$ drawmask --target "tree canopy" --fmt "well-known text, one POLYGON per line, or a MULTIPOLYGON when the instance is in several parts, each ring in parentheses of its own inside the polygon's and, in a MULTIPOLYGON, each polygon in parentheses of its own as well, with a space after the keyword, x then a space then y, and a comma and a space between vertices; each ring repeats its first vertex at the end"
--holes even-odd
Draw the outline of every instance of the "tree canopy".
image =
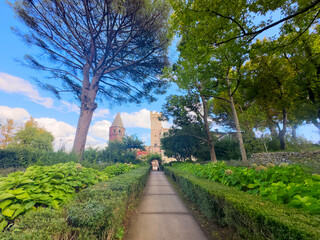
POLYGON ((32 150, 38 150, 53 151, 53 144, 54 138, 52 134, 41 127, 38 124, 33 118, 30 118, 21 129, 16 132, 12 142, 8 145, 8 148, 16 147, 21 148, 26 148, 32 150))
POLYGON ((129 101, 139 103, 144 99, 151 101, 155 100, 154 94, 164 93, 166 82, 156 77, 161 74, 161 70, 168 62, 166 54, 169 41, 167 35, 167 21, 169 14, 169 6, 165 0, 158 0, 154 1, 148 0, 95 0, 91 1, 77 0, 46 1, 36 0, 17 0, 12 6, 17 18, 25 24, 28 31, 22 32, 17 29, 14 30, 28 44, 37 46, 42 52, 41 56, 34 56, 26 55, 24 63, 34 69, 47 71, 51 74, 47 80, 43 79, 38 81, 44 88, 50 90, 59 98, 61 93, 69 92, 80 101, 80 115, 74 143, 73 150, 80 154, 83 152, 89 127, 93 113, 97 106, 97 99, 116 103, 129 101))

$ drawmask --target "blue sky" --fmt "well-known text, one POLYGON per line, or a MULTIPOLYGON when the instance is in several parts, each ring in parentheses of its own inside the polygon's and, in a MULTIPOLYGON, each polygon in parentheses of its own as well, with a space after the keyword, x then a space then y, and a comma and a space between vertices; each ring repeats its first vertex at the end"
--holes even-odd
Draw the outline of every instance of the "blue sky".
MULTIPOLYGON (((10 26, 16 26, 23 30, 23 26, 14 18, 13 13, 9 6, 3 1, 0 2, 0 114, 0 121, 4 121, 8 118, 14 119, 19 126, 31 116, 55 136, 55 150, 64 145, 67 150, 71 148, 79 115, 79 109, 75 100, 70 96, 58 100, 48 92, 38 88, 38 87, 32 78, 36 77, 41 80, 45 76, 44 74, 20 65, 14 59, 22 59, 24 55, 37 53, 37 49, 26 45, 11 31, 10 26)), ((150 130, 149 111, 161 111, 161 107, 165 102, 165 97, 178 91, 175 87, 171 87, 168 94, 158 97, 158 101, 151 104, 144 103, 139 105, 134 104, 116 105, 110 106, 109 102, 99 103, 90 127, 87 146, 107 146, 109 128, 117 112, 120 112, 124 124, 129 135, 137 134, 139 138, 145 141, 145 145, 150 145, 150 130)), ((311 126, 299 127, 298 133, 313 141, 319 141, 320 139, 315 127, 311 126)), ((170 50, 170 58, 173 62, 177 55, 174 44, 170 50)))

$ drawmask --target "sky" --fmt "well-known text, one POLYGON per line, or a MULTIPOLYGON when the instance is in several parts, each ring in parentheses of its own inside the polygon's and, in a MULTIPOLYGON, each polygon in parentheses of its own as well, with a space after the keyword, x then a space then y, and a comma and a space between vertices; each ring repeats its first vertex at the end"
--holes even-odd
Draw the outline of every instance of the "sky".
MULTIPOLYGON (((22 65, 15 60, 20 59, 21 61, 26 54, 35 54, 39 52, 36 47, 28 46, 16 35, 12 31, 10 27, 14 26, 23 30, 24 26, 14 18, 13 12, 9 6, 4 1, 0 1, 0 122, 10 119, 14 120, 18 126, 22 126, 24 122, 32 116, 40 125, 55 136, 54 149, 64 148, 69 151, 72 147, 79 115, 79 110, 78 103, 71 96, 63 97, 60 101, 47 91, 40 89, 34 81, 35 76, 40 80, 46 76, 44 73, 36 71, 22 65)), ((87 147, 103 147, 107 146, 109 135, 109 129, 118 111, 120 114, 128 135, 132 135, 136 134, 147 146, 150 145, 150 111, 155 111, 160 112, 165 100, 166 96, 180 92, 176 87, 172 86, 165 95, 158 96, 158 101, 151 103, 115 105, 108 102, 98 103, 98 107, 95 112, 91 123, 87 140, 87 147)), ((315 142, 320 141, 320 136, 315 127, 309 125, 301 127, 297 130, 299 135, 315 142)), ((177 59, 176 44, 176 40, 170 48, 169 57, 172 63, 177 59)), ((170 126, 166 123, 164 127, 170 126)))

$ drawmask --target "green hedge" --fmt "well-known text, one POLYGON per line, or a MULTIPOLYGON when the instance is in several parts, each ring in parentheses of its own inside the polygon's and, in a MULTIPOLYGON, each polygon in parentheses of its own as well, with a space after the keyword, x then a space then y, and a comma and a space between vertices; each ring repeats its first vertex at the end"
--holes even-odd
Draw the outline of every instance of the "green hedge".
POLYGON ((0 168, 16 168, 23 167, 25 168, 31 165, 51 165, 59 163, 64 163, 72 161, 76 162, 78 160, 76 154, 69 153, 65 153, 60 151, 59 152, 55 152, 39 150, 32 150, 21 148, 16 148, 12 149, 0 149, 0 168))
POLYGON ((284 205, 274 203, 262 199, 258 196, 248 194, 237 189, 204 179, 200 179, 188 173, 169 167, 165 167, 165 173, 173 179, 181 188, 189 200, 193 202, 206 217, 222 226, 228 225, 236 229, 240 237, 247 239, 253 239, 257 240, 268 239, 291 240, 320 240, 320 216, 311 215, 300 210, 290 208, 284 205))
POLYGON ((16 221, 14 225, 10 230, 0 234, 0 239, 12 240, 45 239, 81 239, 85 240, 96 239, 112 239, 121 238, 123 234, 123 229, 121 225, 125 216, 126 211, 128 204, 140 194, 144 187, 147 179, 150 167, 148 166, 143 166, 113 178, 106 182, 101 182, 78 193, 76 197, 68 204, 63 208, 58 209, 46 208, 39 208, 24 215, 21 219, 16 221))

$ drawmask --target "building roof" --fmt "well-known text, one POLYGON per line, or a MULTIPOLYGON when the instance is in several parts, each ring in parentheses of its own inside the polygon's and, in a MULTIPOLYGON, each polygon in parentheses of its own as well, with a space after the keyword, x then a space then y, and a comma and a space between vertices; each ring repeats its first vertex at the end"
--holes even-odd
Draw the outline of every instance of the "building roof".
POLYGON ((112 127, 119 127, 124 128, 124 126, 120 115, 119 112, 118 112, 111 126, 112 127))

